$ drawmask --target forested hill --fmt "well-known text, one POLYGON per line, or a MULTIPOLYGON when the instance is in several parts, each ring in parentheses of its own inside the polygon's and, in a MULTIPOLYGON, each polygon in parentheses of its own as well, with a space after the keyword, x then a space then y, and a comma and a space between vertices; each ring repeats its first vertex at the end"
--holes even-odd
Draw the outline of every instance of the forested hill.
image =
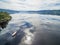
POLYGON ((0 9, 0 12, 7 12, 11 14, 18 13, 20 12, 18 11, 6 9, 0 9))
POLYGON ((56 15, 60 15, 60 10, 40 10, 38 11, 26 11, 29 13, 34 13, 43 14, 47 14, 56 15))
POLYGON ((12 10, 4 9, 0 9, 0 12, 3 11, 7 12, 11 14, 18 13, 32 13, 36 14, 34 13, 41 14, 47 14, 50 15, 48 14, 55 15, 60 15, 60 10, 44 10, 32 11, 20 11, 12 10))
POLYGON ((60 10, 40 10, 42 11, 38 11, 42 14, 49 14, 56 15, 60 15, 60 10))

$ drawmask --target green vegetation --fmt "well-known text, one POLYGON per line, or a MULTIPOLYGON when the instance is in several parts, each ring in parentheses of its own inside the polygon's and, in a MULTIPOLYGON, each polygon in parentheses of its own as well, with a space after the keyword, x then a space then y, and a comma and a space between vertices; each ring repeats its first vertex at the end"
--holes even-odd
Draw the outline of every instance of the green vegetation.
POLYGON ((9 24, 8 23, 11 19, 12 17, 8 14, 10 13, 4 12, 0 12, 0 31, 5 28, 7 28, 5 27, 9 24), (1 30, 1 28, 2 28, 2 29, 1 30))
POLYGON ((0 12, 0 23, 1 23, 11 20, 11 15, 10 17, 9 13, 5 12, 0 12))

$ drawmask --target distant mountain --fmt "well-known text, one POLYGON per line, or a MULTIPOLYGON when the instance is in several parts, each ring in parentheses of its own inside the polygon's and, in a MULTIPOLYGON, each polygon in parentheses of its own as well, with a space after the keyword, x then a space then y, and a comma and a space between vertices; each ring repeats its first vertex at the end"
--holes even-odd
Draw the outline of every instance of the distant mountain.
POLYGON ((0 9, 0 11, 4 11, 10 13, 10 14, 19 13, 28 13, 32 14, 30 13, 34 14, 32 13, 36 14, 34 13, 39 14, 46 14, 50 15, 48 14, 53 15, 60 15, 60 10, 44 10, 32 11, 19 11, 6 9, 0 9))
POLYGON ((60 10, 43 10, 39 11, 40 13, 41 14, 47 14, 56 15, 60 15, 60 10))
POLYGON ((0 9, 0 13, 1 11, 11 13, 9 14, 19 13, 19 11, 12 10, 6 9, 0 9))
POLYGON ((29 13, 34 13, 43 14, 47 14, 56 15, 60 15, 60 10, 40 10, 38 11, 26 11, 29 13))

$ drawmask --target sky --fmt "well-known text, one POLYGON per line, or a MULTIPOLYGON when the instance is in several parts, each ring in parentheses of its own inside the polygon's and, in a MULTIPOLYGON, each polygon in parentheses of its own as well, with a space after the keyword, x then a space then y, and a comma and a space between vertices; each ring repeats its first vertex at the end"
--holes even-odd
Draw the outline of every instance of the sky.
POLYGON ((58 10, 60 9, 60 0, 0 0, 0 9, 9 9, 14 10, 23 11, 32 10, 30 11, 35 10, 33 11, 38 10, 55 10, 53 9, 58 10))

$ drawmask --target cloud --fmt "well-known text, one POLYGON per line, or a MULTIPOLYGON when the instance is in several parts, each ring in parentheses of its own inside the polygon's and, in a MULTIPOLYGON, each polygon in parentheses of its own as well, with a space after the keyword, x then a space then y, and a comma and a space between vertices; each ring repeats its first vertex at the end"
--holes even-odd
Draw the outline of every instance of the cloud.
POLYGON ((60 7, 59 5, 58 7, 59 4, 57 3, 60 3, 60 1, 58 0, 0 0, 0 8, 6 9, 19 10, 38 10, 51 9, 60 9, 59 7, 60 7), (58 4, 58 5, 57 6, 57 4, 58 4))

